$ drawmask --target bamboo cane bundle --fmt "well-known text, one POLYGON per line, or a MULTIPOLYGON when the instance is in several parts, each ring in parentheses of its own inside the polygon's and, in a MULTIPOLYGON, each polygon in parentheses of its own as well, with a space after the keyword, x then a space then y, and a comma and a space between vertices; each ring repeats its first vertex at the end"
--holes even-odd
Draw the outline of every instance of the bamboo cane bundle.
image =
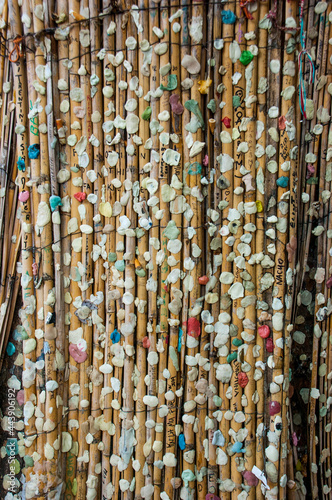
POLYGON ((25 297, 18 319, 29 334, 23 345, 23 370, 25 434, 28 496, 59 495, 68 498, 207 498, 302 498, 306 493, 304 440, 297 444, 298 422, 297 395, 309 394, 309 457, 312 496, 329 495, 331 356, 328 339, 330 320, 330 129, 331 5, 326 2, 252 2, 148 1, 113 3, 65 0, 56 3, 36 0, 31 5, 24 0, 20 10, 16 4, 9 7, 10 28, 0 25, 3 36, 11 37, 9 57, 0 61, 1 109, 1 244, 1 346, 3 351, 12 328, 19 292, 18 277, 25 297), (310 362, 307 354, 298 355, 303 337, 300 326, 305 303, 315 332, 305 340, 312 348, 310 387, 303 391, 289 386, 297 356, 310 362), (22 87, 23 72, 23 55, 27 66, 27 86, 22 87), (310 80, 311 58, 315 65, 315 81, 310 80), (40 153, 28 160, 27 148, 40 153), (20 249, 22 264, 15 268, 20 249), (14 90, 7 85, 14 75, 14 90), (307 119, 301 119, 306 103, 307 119), (33 383, 26 387, 27 373, 33 383))

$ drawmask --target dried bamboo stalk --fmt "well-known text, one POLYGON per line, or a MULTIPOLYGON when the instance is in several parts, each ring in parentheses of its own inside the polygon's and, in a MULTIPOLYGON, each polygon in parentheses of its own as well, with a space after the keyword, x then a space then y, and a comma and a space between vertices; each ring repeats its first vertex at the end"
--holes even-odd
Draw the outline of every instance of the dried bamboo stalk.
MULTIPOLYGON (((138 372, 138 379, 136 387, 137 397, 135 409, 138 422, 136 432, 136 439, 137 443, 135 457, 139 464, 139 470, 135 470, 135 494, 140 495, 145 483, 143 472, 145 461, 143 450, 146 440, 146 430, 145 426, 146 416, 146 408, 143 399, 146 394, 146 386, 143 375, 147 372, 146 352, 147 328, 149 319, 148 314, 149 307, 148 300, 148 294, 146 286, 150 263, 146 263, 144 256, 148 251, 153 267, 152 273, 157 265, 153 256, 156 252, 153 246, 149 249, 149 233, 143 229, 137 241, 138 251, 135 270, 137 287, 137 296, 140 301, 137 307, 136 352, 136 365, 138 372)), ((144 98, 149 91, 150 83, 150 75, 154 66, 153 61, 149 70, 146 69, 144 62, 144 54, 139 49, 137 58, 138 68, 137 76, 141 81, 143 95, 138 101, 138 113, 140 117, 139 132, 141 143, 138 147, 138 168, 139 194, 136 198, 139 204, 141 216, 149 215, 147 206, 148 192, 143 186, 148 174, 143 170, 149 159, 149 153, 145 148, 144 139, 149 136, 149 121, 141 118, 147 106, 144 98)), ((149 15, 148 8, 149 4, 148 0, 142 0, 138 4, 140 10, 139 15, 139 23, 146 28, 136 34, 139 46, 145 38, 145 29, 149 34, 149 15)), ((149 220, 153 225, 153 216, 149 220)))
MULTIPOLYGON (((27 225, 31 223, 31 202, 30 197, 25 201, 21 202, 22 267, 22 276, 26 277, 22 284, 22 297, 23 307, 25 310, 22 316, 22 324, 30 340, 35 339, 35 318, 32 303, 34 292, 34 288, 32 270, 33 259, 31 250, 33 242, 32 235, 27 225)), ((21 132, 17 134, 17 160, 22 162, 18 171, 18 179, 19 189, 23 191, 28 181, 27 172, 28 165, 27 136, 27 105, 26 94, 24 90, 26 87, 26 74, 22 54, 19 54, 18 60, 13 66, 13 76, 15 93, 16 127, 21 125, 21 132)), ((26 419, 26 424, 25 445, 27 452, 32 454, 36 450, 35 435, 36 433, 34 412, 30 417, 26 419)), ((18 5, 9 3, 9 15, 12 37, 23 34, 20 19, 18 5)), ((34 401, 36 391, 34 379, 29 387, 24 387, 24 401, 30 400, 34 401)), ((24 355, 23 360, 23 369, 29 369, 29 363, 35 362, 35 351, 33 350, 29 353, 24 355)), ((26 487, 28 492, 32 485, 33 468, 30 465, 25 472, 27 483, 26 487)))
MULTIPOLYGON (((81 181, 81 173, 79 169, 75 150, 71 145, 68 159, 70 176, 70 219, 67 224, 67 229, 71 242, 70 254, 66 256, 66 261, 70 263, 70 291, 69 338, 69 350, 71 354, 69 359, 68 402, 68 431, 71 437, 71 448, 67 455, 66 470, 66 497, 73 498, 77 491, 77 474, 78 466, 77 459, 80 455, 82 443, 78 443, 78 417, 79 399, 77 390, 80 383, 79 370, 79 363, 74 359, 73 354, 80 361, 84 358, 84 354, 76 356, 77 346, 71 346, 71 333, 81 327, 81 322, 75 314, 76 309, 73 303, 74 299, 82 294, 77 281, 73 278, 81 258, 80 236, 69 227, 70 221, 75 218, 78 225, 79 217, 78 207, 80 203, 76 196, 82 191, 78 185, 81 181)), ((81 120, 75 113, 75 108, 81 106, 73 90, 80 87, 80 80, 78 71, 80 66, 79 25, 76 23, 70 28, 68 58, 71 63, 69 74, 70 108, 70 121, 66 138, 67 144, 70 136, 75 135, 77 143, 81 137, 81 120), (72 128, 73 122, 77 122, 74 131, 72 128)), ((73 23, 72 12, 79 13, 79 2, 75 0, 69 0, 69 22, 73 23)), ((79 330, 82 337, 83 331, 79 330)))

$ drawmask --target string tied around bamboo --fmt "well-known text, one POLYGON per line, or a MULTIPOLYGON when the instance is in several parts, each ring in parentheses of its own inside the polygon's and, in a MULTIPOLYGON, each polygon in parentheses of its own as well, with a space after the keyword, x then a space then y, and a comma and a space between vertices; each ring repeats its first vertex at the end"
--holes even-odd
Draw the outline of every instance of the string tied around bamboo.
POLYGON ((299 104, 301 113, 306 120, 306 93, 305 82, 302 67, 306 57, 307 57, 309 61, 310 71, 309 84, 313 83, 315 76, 315 68, 312 57, 306 48, 304 29, 303 11, 304 5, 304 0, 301 0, 300 9, 300 36, 301 50, 298 55, 299 75, 299 104))
POLYGON ((23 37, 19 35, 18 35, 13 39, 14 46, 12 50, 9 54, 9 59, 11 63, 15 63, 18 62, 22 54, 20 50, 20 45, 23 40, 23 37), (14 55, 16 52, 16 57, 14 57, 14 55))
POLYGON ((254 0, 240 0, 240 6, 246 18, 252 20, 253 18, 252 14, 248 11, 247 5, 254 2, 254 0))

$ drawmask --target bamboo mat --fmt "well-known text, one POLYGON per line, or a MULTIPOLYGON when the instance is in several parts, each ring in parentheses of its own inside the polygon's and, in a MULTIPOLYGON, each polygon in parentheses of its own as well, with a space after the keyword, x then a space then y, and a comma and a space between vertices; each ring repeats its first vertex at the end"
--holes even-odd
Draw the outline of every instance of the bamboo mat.
POLYGON ((3 478, 3 499, 42 499, 263 499, 329 498, 331 494, 331 396, 332 360, 330 328, 332 272, 331 226, 332 136, 330 115, 332 88, 332 1, 259 1, 141 0, 137 1, 49 0, 1 0, 0 5, 0 132, 0 248, 1 270, 0 302, 1 365, 15 364, 7 379, 9 404, 3 409, 2 428, 6 436, 1 457, 8 457, 3 478), (298 375, 304 367, 308 383, 298 375))

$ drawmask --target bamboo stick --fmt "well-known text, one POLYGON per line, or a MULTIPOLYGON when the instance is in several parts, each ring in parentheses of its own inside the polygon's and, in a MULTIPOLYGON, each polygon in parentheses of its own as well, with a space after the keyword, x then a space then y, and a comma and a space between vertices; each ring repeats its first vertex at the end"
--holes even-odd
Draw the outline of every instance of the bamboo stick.
MULTIPOLYGON (((124 193, 125 167, 125 157, 126 159, 125 144, 126 136, 124 130, 120 129, 119 132, 122 140, 114 146, 118 156, 115 173, 117 178, 121 183, 121 187, 116 189, 116 200, 120 205, 121 215, 125 212, 124 208, 121 204, 121 198, 124 193)), ((120 332, 125 319, 125 311, 122 299, 123 292, 118 282, 121 275, 113 266, 113 279, 116 283, 119 298, 116 303, 117 330, 120 332)), ((117 28, 115 35, 116 53, 125 47, 125 33, 129 16, 125 17, 117 13, 115 17, 117 28)), ((120 262, 124 260, 125 240, 125 231, 120 231, 121 224, 118 216, 116 219, 116 253, 117 261, 120 262)), ((115 89, 115 102, 116 116, 124 117, 124 107, 126 100, 126 92, 117 85, 115 89)), ((120 352, 121 360, 114 372, 114 376, 119 380, 122 387, 124 379, 126 376, 123 369, 124 345, 123 339, 121 337, 120 352)), ((113 396, 114 422, 118 422, 122 415, 119 410, 122 408, 122 391, 113 396)), ((113 441, 113 454, 120 456, 120 450, 121 426, 117 424, 113 441)), ((119 493, 119 483, 121 472, 118 465, 113 467, 112 482, 115 489, 114 494, 116 499, 119 493)), ((115 68, 116 82, 125 81, 125 70, 123 64, 115 68)))
MULTIPOLYGON (((178 351, 179 339, 181 339, 181 325, 180 321, 181 315, 182 296, 180 276, 181 265, 182 229, 183 225, 180 202, 183 198, 182 193, 183 151, 183 135, 181 118, 172 108, 168 107, 171 117, 171 126, 165 128, 166 133, 171 133, 177 137, 170 136, 171 147, 181 155, 180 164, 169 169, 168 181, 174 190, 175 199, 170 204, 170 217, 179 231, 174 243, 168 243, 167 248, 168 261, 170 265, 170 270, 178 270, 179 275, 175 282, 167 286, 170 288, 168 309, 169 313, 168 323, 169 327, 168 342, 168 355, 166 389, 166 402, 168 409, 165 421, 166 432, 165 451, 177 457, 177 446, 176 425, 178 421, 177 416, 177 408, 179 404, 178 392, 179 388, 178 363, 179 358, 178 351), (174 181, 180 183, 179 187, 173 187, 174 181)), ((180 40, 187 35, 182 27, 182 33, 175 33, 171 23, 168 18, 168 27, 163 24, 160 29, 169 30, 170 36, 165 40, 165 36, 161 39, 169 42, 170 73, 176 76, 177 86, 173 91, 172 95, 178 95, 181 103, 181 91, 180 40)), ((175 476, 175 468, 165 465, 164 490, 169 497, 173 496, 174 489, 172 482, 175 476)), ((170 17, 177 13, 177 2, 171 1, 170 17)), ((169 103, 174 98, 167 91, 169 103)), ((183 389, 180 385, 180 394, 183 389)), ((177 471, 179 467, 177 462, 177 471)))
MULTIPOLYGON (((126 286, 124 292, 128 300, 125 301, 125 323, 131 325, 132 329, 125 337, 124 347, 126 353, 124 363, 123 396, 123 413, 121 416, 122 421, 121 438, 124 446, 127 441, 134 436, 134 398, 136 398, 136 392, 134 388, 134 382, 127 374, 134 372, 134 361, 135 329, 137 321, 134 299, 132 292, 136 286, 135 264, 136 242, 136 234, 126 236, 125 254, 124 256, 126 265, 124 277, 126 286)), ((133 186, 138 179, 138 149, 134 141, 134 134, 127 131, 127 139, 125 176, 125 180, 133 186)), ((137 48, 133 50, 127 47, 127 60, 133 71, 127 70, 127 81, 128 85, 127 89, 126 102, 136 97, 135 92, 130 89, 130 81, 133 76, 139 76, 139 72, 136 70, 138 61, 137 52, 137 48)), ((126 202, 126 216, 130 222, 130 227, 134 228, 138 227, 137 220, 137 215, 134 206, 134 200, 128 191, 123 194, 124 199, 129 198, 126 202)), ((126 38, 133 37, 137 40, 137 33, 140 29, 136 26, 132 15, 128 18, 126 38)), ((123 477, 131 486, 134 476, 134 471, 130 464, 129 459, 126 459, 127 467, 125 468, 123 477)), ((133 491, 127 489, 123 495, 129 499, 133 499, 134 495, 133 491)), ((139 107, 137 106, 134 112, 134 116, 138 116, 139 107)), ((121 200, 123 204, 126 200, 121 200)))
MULTIPOLYGON (((245 427, 247 435, 244 442, 245 446, 246 469, 250 472, 256 464, 256 406, 257 396, 254 374, 256 333, 256 304, 258 287, 255 264, 249 259, 246 263, 246 279, 242 281, 245 288, 245 299, 254 301, 245 308, 245 318, 243 322, 243 331, 242 336, 247 335, 247 350, 244 355, 244 361, 241 374, 245 373, 249 380, 244 389, 244 411, 246 415, 245 427)), ((256 128, 255 119, 257 115, 257 92, 258 70, 258 60, 256 50, 259 51, 255 40, 247 40, 247 52, 241 54, 252 54, 253 59, 246 67, 245 71, 246 89, 246 118, 250 118, 245 133, 245 140, 249 148, 244 158, 246 170, 250 172, 244 178, 250 179, 255 187, 250 186, 250 182, 246 183, 244 198, 245 205, 249 210, 245 209, 243 242, 250 242, 251 252, 256 253, 256 241, 248 227, 252 224, 256 225, 257 216, 262 211, 263 207, 256 203, 257 197, 256 166, 256 128), (250 209, 256 205, 257 212, 252 214, 250 209)), ((257 33, 258 27, 258 17, 261 10, 257 9, 254 13, 248 12, 247 31, 257 33)), ((252 499, 256 498, 256 490, 251 487, 248 497, 252 499)))
MULTIPOLYGON (((288 198, 285 194, 289 187, 289 179, 290 175, 287 166, 284 162, 289 161, 290 169, 295 168, 290 150, 294 139, 290 138, 285 126, 285 128, 279 126, 280 131, 279 148, 279 164, 277 186, 277 210, 278 224, 276 227, 277 236, 276 241, 275 272, 276 294, 272 304, 273 315, 272 319, 274 352, 273 353, 273 359, 272 380, 270 385, 271 397, 271 405, 277 406, 281 408, 281 401, 282 391, 277 383, 284 383, 284 348, 279 339, 286 338, 286 332, 284 332, 287 307, 285 300, 286 283, 285 282, 286 254, 285 249, 287 241, 287 234, 289 230, 289 219, 284 216, 290 212, 285 211, 285 207, 289 208, 288 198), (287 184, 282 182, 287 177, 287 184)), ((266 453, 270 462, 274 465, 279 474, 280 459, 284 453, 280 439, 280 433, 278 430, 278 424, 280 417, 278 413, 270 417, 270 429, 276 432, 277 438, 273 445, 270 440, 266 453)), ((289 120, 294 120, 294 116, 290 116, 292 112, 291 107, 293 101, 285 95, 285 89, 292 85, 294 79, 284 71, 282 82, 281 116, 289 117, 289 120)), ((296 16, 296 10, 294 5, 285 7, 285 13, 286 23, 288 18, 296 16)), ((294 60, 294 54, 289 54, 285 51, 283 57, 283 63, 294 60)), ((291 38, 292 33, 285 32, 285 44, 291 38)), ((268 479, 273 483, 271 476, 268 472, 268 479)), ((275 468, 271 465, 271 471, 275 468)))
MULTIPOLYGON (((209 90, 209 103, 213 103, 216 109, 211 109, 208 129, 208 133, 210 137, 210 152, 208 153, 209 161, 210 178, 208 179, 211 184, 213 199, 211 202, 214 210, 218 213, 222 192, 218 186, 217 181, 221 174, 220 169, 220 165, 217 159, 221 152, 220 134, 221 128, 221 122, 215 119, 217 107, 220 103, 223 95, 220 93, 215 94, 214 89, 219 84, 221 77, 219 70, 222 64, 223 59, 221 50, 217 40, 222 40, 222 27, 220 22, 221 14, 221 6, 214 3, 213 10, 213 44, 210 49, 211 50, 215 66, 211 71, 213 71, 213 82, 209 90), (214 166, 214 176, 211 171, 212 165, 214 166)), ((216 329, 214 325, 214 330, 210 335, 210 358, 209 387, 211 391, 208 400, 209 418, 213 419, 208 431, 209 447, 208 482, 208 494, 218 495, 218 486, 217 481, 219 477, 219 468, 217 464, 217 457, 215 441, 220 431, 219 427, 219 423, 216 417, 218 409, 221 405, 225 405, 223 400, 220 405, 221 399, 217 390, 219 386, 214 368, 214 363, 218 356, 218 350, 215 344, 216 334, 216 329)), ((222 255, 219 247, 216 251, 211 252, 213 238, 217 232, 214 226, 210 237, 205 251, 211 253, 210 269, 207 275, 214 284, 212 288, 212 293, 221 294, 221 289, 220 280, 222 255)), ((220 302, 219 300, 211 305, 211 313, 214 321, 218 319, 220 302)), ((227 89, 231 83, 229 70, 224 76, 230 80, 224 83, 227 89)), ((222 224, 221 213, 214 223, 217 228, 222 224)), ((232 115, 232 110, 226 102, 225 117, 228 111, 228 117, 232 115)), ((227 196, 232 195, 231 191, 223 191, 227 196)), ((232 181, 232 173, 226 173, 232 181)), ((231 262, 227 264, 231 269, 231 262)), ((225 47, 225 54, 227 54, 227 48, 225 47)), ((226 424, 226 419, 222 421, 226 424)))
MULTIPOLYGON (((233 482, 233 487, 230 497, 234 498, 238 496, 241 483, 241 458, 237 457, 236 438, 242 426, 237 418, 237 412, 243 412, 247 420, 246 411, 243 407, 243 395, 239 377, 241 370, 241 357, 238 345, 242 343, 243 338, 242 334, 243 322, 247 313, 247 308, 243 308, 241 296, 244 296, 243 277, 241 261, 238 266, 236 258, 244 255, 240 250, 244 231, 245 213, 244 208, 243 219, 234 229, 233 258, 233 265, 234 285, 238 287, 240 293, 232 293, 232 322, 235 330, 229 334, 237 337, 230 341, 230 357, 235 359, 231 360, 232 376, 230 383, 230 394, 226 392, 226 397, 230 398, 231 419, 228 433, 233 439, 226 440, 227 452, 230 457, 230 477, 233 482)), ((233 91, 237 99, 233 107, 233 125, 235 129, 237 138, 233 141, 233 155, 234 159, 233 178, 233 207, 238 210, 245 201, 245 194, 243 186, 242 176, 248 169, 242 143, 246 141, 242 124, 245 117, 245 69, 238 57, 234 55, 233 62, 233 73, 238 75, 239 81, 233 85, 233 91), (244 163, 245 171, 241 168, 244 163)), ((246 19, 239 4, 235 4, 235 12, 237 18, 234 31, 235 41, 242 52, 246 47, 246 41, 244 37, 246 30, 246 19)), ((227 244, 223 245, 223 253, 226 257, 229 252, 227 244)), ((229 363, 229 357, 226 361, 229 363)))
MULTIPOLYGON (((262 203, 264 214, 260 213, 256 215, 256 253, 264 252, 265 239, 264 234, 264 229, 266 225, 268 200, 266 197, 265 181, 263 185, 256 184, 256 193, 257 201, 262 203)), ((267 137, 267 121, 266 117, 267 105, 267 89, 263 87, 257 94, 257 111, 256 140, 258 145, 265 149, 267 137), (258 129, 258 123, 262 124, 263 131, 258 129)), ((264 423, 265 400, 264 395, 265 379, 264 374, 260 369, 256 369, 254 377, 256 381, 256 391, 259 397, 256 407, 256 431, 260 430, 264 423)), ((258 38, 259 50, 258 54, 259 82, 266 83, 267 73, 268 53, 263 48, 267 46, 268 38, 267 30, 263 29, 258 29, 258 38)), ((256 266, 257 306, 257 330, 264 322, 268 316, 262 307, 265 296, 262 280, 265 272, 260 262, 256 266)), ((256 344, 259 350, 257 358, 257 362, 265 363, 265 345, 264 340, 260 335, 256 333, 256 344)), ((256 451, 255 464, 260 470, 264 470, 264 456, 262 452, 262 446, 256 444, 256 451)), ((257 176, 262 174, 264 181, 268 173, 265 167, 265 155, 259 155, 257 159, 258 165, 257 176)), ((268 2, 260 3, 260 19, 264 18, 268 13, 268 2)), ((256 498, 262 500, 263 496, 259 482, 256 487, 256 498)), ((266 293, 269 293, 271 287, 269 287, 266 293)))
MULTIPOLYGON (((92 149, 93 164, 89 165, 94 174, 90 173, 91 191, 99 197, 102 190, 102 178, 101 174, 103 165, 103 135, 102 124, 103 96, 102 92, 103 82, 103 63, 97 56, 102 46, 100 21, 97 17, 99 13, 98 5, 90 0, 89 5, 90 22, 91 56, 91 78, 89 82, 93 84, 91 90, 96 93, 91 98, 91 112, 92 128, 89 132, 89 139, 92 149), (92 136, 96 138, 96 142, 90 140, 92 136)), ((103 379, 99 377, 97 382, 93 384, 91 399, 91 415, 88 416, 90 433, 94 436, 89 448, 89 455, 88 478, 92 478, 91 485, 97 498, 101 498, 101 487, 104 478, 103 474, 101 453, 103 445, 100 425, 96 424, 102 416, 101 399, 103 379)), ((96 258, 91 251, 88 257, 94 261, 92 277, 94 281, 93 286, 94 295, 97 296, 99 292, 104 292, 104 300, 98 306, 97 313, 99 317, 103 319, 107 317, 105 303, 107 299, 107 290, 105 284, 107 277, 103 262, 98 250, 96 258)), ((108 345, 107 339, 106 320, 99 324, 93 326, 93 350, 91 363, 93 372, 98 373, 103 363, 105 351, 103 347, 108 345)), ((93 207, 94 246, 100 244, 101 250, 106 248, 105 242, 107 235, 100 234, 106 222, 100 215, 97 203, 93 207)))
MULTIPOLYGON (((30 160, 30 179, 29 183, 32 187, 32 204, 33 208, 32 219, 33 226, 35 229, 33 236, 34 246, 38 249, 34 253, 34 263, 37 268, 37 275, 35 279, 36 287, 35 293, 36 297, 36 310, 38 311, 43 308, 44 298, 43 286, 39 282, 42 273, 41 266, 41 238, 36 228, 37 210, 40 200, 40 196, 36 188, 38 182, 40 177, 40 158, 38 154, 38 158, 30 160)), ((29 108, 32 108, 37 98, 37 93, 33 85, 35 78, 35 69, 33 49, 33 42, 31 38, 28 45, 29 49, 26 54, 28 90, 29 108)), ((46 443, 46 435, 42 432, 44 428, 40 424, 37 428, 38 433, 37 437, 36 450, 40 457, 39 462, 40 470, 39 481, 40 479, 39 490, 42 495, 45 487, 46 463, 44 450, 46 443)), ((39 419, 43 418, 45 414, 45 405, 43 401, 45 382, 45 370, 38 370, 36 376, 36 394, 39 419)), ((36 144, 39 149, 39 133, 38 126, 39 120, 38 115, 29 118, 29 139, 30 145, 36 144)), ((36 348, 36 358, 43 356, 44 350, 44 342, 43 338, 38 338, 36 348)), ((44 321, 37 315, 35 319, 37 329, 44 331, 44 321)), ((24 3, 23 10, 30 18, 31 16, 30 6, 24 3)), ((25 26, 24 33, 28 32, 25 26)), ((33 467, 37 468, 36 462, 33 467)))
MULTIPOLYGON (((34 288, 32 272, 32 266, 33 262, 31 249, 32 245, 32 234, 29 230, 29 225, 31 222, 31 201, 29 197, 26 201, 21 202, 21 223, 22 245, 22 275, 27 277, 22 283, 22 299, 24 311, 22 317, 22 324, 29 338, 25 343, 30 340, 33 344, 35 337, 35 319, 32 304, 32 298, 34 294, 34 288)), ((21 158, 21 170, 18 171, 18 177, 19 189, 24 190, 28 181, 27 174, 28 161, 27 144, 27 109, 26 94, 24 91, 26 84, 26 76, 23 58, 20 52, 17 62, 13 66, 13 74, 15 94, 16 122, 16 126, 21 126, 21 132, 17 134, 17 154, 18 162, 21 158)), ((27 454, 34 452, 36 446, 35 437, 36 432, 34 410, 25 422, 26 433, 25 446, 27 450, 27 454)), ((12 37, 22 34, 22 28, 19 15, 18 5, 9 4, 9 15, 12 37)), ((24 387, 24 400, 27 401, 31 400, 33 407, 35 402, 35 381, 34 379, 29 387, 24 387)), ((29 369, 30 363, 35 361, 35 351, 34 349, 29 353, 24 355, 23 360, 23 369, 29 369)), ((27 489, 33 487, 33 470, 30 465, 25 471, 27 483, 27 489)))
MULTIPOLYGON (((110 461, 111 455, 111 437, 115 432, 113 420, 113 416, 111 386, 111 381, 112 373, 105 373, 104 378, 104 386, 101 393, 100 405, 103 410, 102 429, 102 499, 112 496, 113 487, 110 461)), ((115 55, 115 34, 108 35, 107 30, 115 21, 115 17, 113 13, 103 18, 103 46, 106 50, 107 54, 103 61, 104 62, 103 69, 104 86, 111 86, 113 90, 113 96, 103 95, 104 112, 103 117, 105 121, 105 130, 107 132, 108 122, 114 119, 115 108, 114 104, 115 96, 115 83, 113 83, 115 79, 114 73, 109 61, 109 55, 115 55)), ((105 296, 106 304, 105 310, 106 316, 106 333, 104 355, 104 363, 111 366, 111 353, 113 342, 110 337, 114 331, 116 326, 114 286, 111 265, 108 263, 106 270, 105 296)), ((105 225, 103 230, 107 237, 105 246, 107 255, 115 255, 115 218, 105 218, 105 225)), ((112 205, 115 200, 114 187, 111 182, 116 176, 115 168, 110 166, 106 161, 104 167, 107 171, 105 201, 112 205)), ((101 154, 107 158, 108 152, 111 151, 110 141, 106 142, 102 133, 98 138, 101 146, 101 154), (103 141, 106 146, 103 148, 103 141)), ((103 181, 101 173, 97 171, 98 192, 102 192, 103 181)), ((108 8, 108 2, 103 4, 104 10, 108 8)))
MULTIPOLYGON (((135 494, 140 496, 141 490, 145 484, 145 480, 143 470, 145 463, 145 458, 143 450, 146 440, 146 408, 143 399, 146 394, 146 386, 143 375, 147 372, 146 353, 147 327, 149 323, 148 313, 150 305, 148 303, 148 292, 146 287, 147 279, 147 274, 153 273, 156 267, 155 257, 156 251, 153 246, 149 249, 149 234, 146 230, 138 236, 137 246, 138 250, 135 273, 136 273, 137 293, 140 303, 137 308, 136 353, 136 364, 139 375, 138 382, 136 388, 137 393, 136 408, 136 417, 138 421, 136 432, 136 439, 137 443, 135 457, 139 464, 139 470, 135 470, 135 494), (150 260, 147 264, 144 257, 148 251, 150 260), (153 269, 148 268, 152 263, 153 269)), ((148 162, 149 154, 144 145, 144 138, 150 137, 149 125, 149 121, 141 119, 146 107, 145 97, 149 91, 150 85, 150 75, 155 73, 153 69, 154 68, 153 53, 151 60, 151 65, 148 71, 144 64, 144 55, 142 51, 138 49, 138 72, 137 76, 141 82, 143 92, 143 96, 138 100, 138 113, 140 118, 139 127, 139 134, 142 144, 138 146, 138 168, 140 189, 138 199, 142 207, 142 216, 147 207, 148 191, 143 188, 144 181, 149 175, 144 171, 144 167, 148 162)), ((146 0, 138 2, 139 10, 139 23, 146 28, 137 34, 137 39, 139 46, 145 38, 145 31, 150 37, 149 16, 148 8, 150 3, 146 0)), ((158 228, 153 228, 149 231, 156 231, 158 228)))
MULTIPOLYGON (((56 211, 59 215, 53 215, 52 219, 60 218, 60 235, 58 235, 61 240, 61 260, 60 264, 62 275, 62 282, 64 298, 63 308, 61 312, 64 327, 62 338, 57 338, 57 348, 62 356, 63 368, 59 375, 59 383, 60 393, 63 405, 59 407, 59 421, 61 424, 61 437, 65 435, 63 433, 68 431, 66 417, 68 409, 69 390, 68 385, 70 360, 69 349, 69 336, 70 294, 69 290, 70 286, 70 262, 68 262, 68 257, 71 253, 71 245, 70 236, 68 232, 68 222, 70 218, 70 210, 62 210, 61 205, 56 211)), ((68 37, 57 41, 57 53, 58 59, 54 64, 57 68, 58 80, 65 83, 55 98, 54 112, 56 121, 58 137, 59 171, 57 177, 58 180, 68 164, 70 156, 70 148, 66 141, 66 130, 70 129, 69 77, 68 71, 63 62, 68 59, 68 37)), ((62 476, 64 483, 66 480, 66 471, 71 465, 71 457, 67 454, 69 450, 63 446, 63 438, 61 442, 62 462, 62 476)), ((58 4, 57 17, 63 21, 59 23, 60 28, 63 22, 68 22, 68 1, 62 0, 58 4)), ((59 184, 59 195, 64 206, 64 200, 69 199, 70 193, 70 180, 68 179, 59 184)), ((59 306, 59 299, 57 303, 59 306)))
MULTIPOLYGON (((79 284, 82 301, 88 300, 94 289, 92 285, 94 281, 100 282, 100 268, 94 269, 91 257, 93 244, 93 214, 94 210, 92 204, 88 201, 89 195, 93 194, 93 185, 87 174, 87 170, 93 162, 93 153, 91 143, 88 139, 92 136, 91 107, 91 90, 90 86, 91 68, 91 54, 81 36, 89 29, 90 23, 83 20, 90 17, 89 4, 86 0, 80 3, 80 14, 83 18, 80 27, 80 87, 85 97, 82 108, 84 115, 81 122, 81 140, 85 140, 86 146, 77 152, 78 165, 82 168, 81 161, 85 162, 86 154, 89 159, 89 163, 86 168, 83 167, 81 186, 80 190, 85 193, 86 198, 81 204, 77 220, 82 236, 82 254, 81 258, 82 268, 79 284)), ((77 497, 82 500, 89 494, 96 492, 96 481, 95 470, 98 459, 98 454, 90 445, 89 441, 93 439, 89 430, 93 425, 88 418, 91 414, 90 388, 88 383, 92 384, 92 390, 101 383, 102 377, 96 375, 91 367, 93 359, 93 342, 94 338, 92 325, 89 321, 81 325, 83 329, 83 338, 89 346, 86 351, 87 355, 85 361, 80 364, 79 368, 80 394, 78 426, 79 458, 77 468, 77 497), (88 477, 89 463, 91 466, 91 473, 88 477)))
MULTIPOLYGON (((152 220, 151 237, 149 240, 149 252, 154 266, 147 271, 148 278, 146 286, 148 293, 148 323, 147 328, 149 353, 157 350, 157 327, 158 321, 157 290, 160 271, 157 265, 156 259, 157 251, 160 247, 159 234, 159 222, 155 214, 152 209, 152 220), (151 285, 147 285, 150 281, 151 285)), ((143 448, 143 453, 146 459, 145 466, 145 487, 154 484, 154 473, 153 462, 154 454, 152 448, 152 444, 155 439, 156 432, 152 420, 155 424, 157 414, 156 409, 147 405, 147 409, 146 420, 152 425, 146 425, 145 438, 145 448, 143 448)), ((157 133, 152 134, 150 128, 151 148, 150 155, 151 169, 150 178, 158 182, 159 176, 159 164, 157 155, 152 152, 154 151, 158 152, 159 144, 157 133)), ((159 28, 159 8, 156 2, 150 4, 149 17, 149 41, 150 45, 154 45, 158 39, 152 28, 159 28)), ((159 57, 153 49, 152 54, 150 72, 150 91, 155 93, 159 86, 160 79, 159 68, 159 57)), ((158 365, 147 364, 147 396, 157 397, 157 387, 158 365)), ((159 99, 151 95, 151 120, 157 120, 160 108, 159 99)), ((161 189, 159 183, 159 201, 161 198, 161 189)))
MULTIPOLYGON (((76 270, 81 259, 81 253, 80 236, 73 232, 69 225, 71 219, 76 219, 78 226, 79 216, 79 194, 82 190, 78 185, 81 181, 81 173, 79 169, 75 150, 71 145, 68 159, 70 176, 70 219, 67 224, 67 230, 70 235, 70 254, 65 256, 70 265, 70 289, 69 340, 71 345, 71 332, 81 328, 81 322, 75 313, 76 309, 73 302, 81 294, 76 275, 76 270)), ((66 473, 66 488, 65 495, 69 498, 73 498, 77 491, 77 473, 78 467, 77 458, 81 458, 81 447, 83 443, 78 443, 78 416, 79 398, 77 393, 78 385, 80 385, 79 370, 79 362, 76 362, 75 357, 79 360, 84 359, 84 355, 78 357, 76 353, 77 347, 69 345, 70 359, 69 357, 68 429, 72 446, 67 454, 66 473)), ((70 118, 66 140, 69 146, 68 137, 75 135, 77 144, 81 137, 81 119, 75 114, 75 110, 81 105, 79 96, 75 96, 75 89, 80 87, 80 80, 78 71, 80 66, 79 25, 74 23, 70 28, 69 35, 68 56, 71 66, 69 74, 70 108, 70 118), (73 123, 76 128, 72 129, 73 123)), ((75 0, 69 0, 69 15, 72 11, 79 14, 79 3, 75 0)), ((69 16, 68 22, 73 22, 73 16, 69 16)), ((82 339, 83 331, 79 330, 82 339)))

